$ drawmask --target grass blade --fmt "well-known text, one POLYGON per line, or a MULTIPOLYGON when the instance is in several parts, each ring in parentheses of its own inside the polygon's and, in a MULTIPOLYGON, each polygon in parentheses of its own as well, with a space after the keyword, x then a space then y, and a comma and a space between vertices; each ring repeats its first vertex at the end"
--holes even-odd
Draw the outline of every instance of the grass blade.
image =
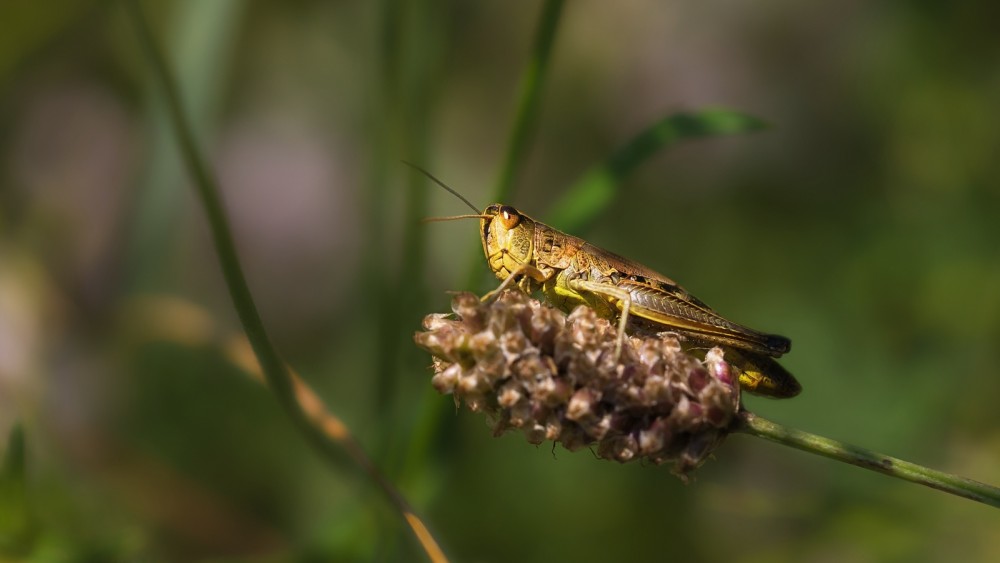
POLYGON ((716 109, 667 116, 641 132, 602 163, 588 170, 581 179, 568 189, 554 207, 554 211, 547 217, 549 223, 568 232, 582 231, 603 210, 613 201, 623 180, 639 165, 659 151, 686 140, 757 131, 765 126, 762 121, 738 112, 716 109))

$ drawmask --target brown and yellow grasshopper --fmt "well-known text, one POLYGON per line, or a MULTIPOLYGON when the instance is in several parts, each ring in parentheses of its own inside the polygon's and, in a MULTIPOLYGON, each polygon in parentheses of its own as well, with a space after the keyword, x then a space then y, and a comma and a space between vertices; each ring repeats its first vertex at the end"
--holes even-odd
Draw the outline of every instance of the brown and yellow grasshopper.
POLYGON ((480 212, 462 196, 422 169, 414 166, 444 188, 464 201, 476 214, 441 218, 437 220, 479 218, 483 249, 490 268, 503 283, 489 295, 495 295, 512 284, 529 294, 540 290, 550 304, 567 312, 579 305, 587 305, 604 317, 619 320, 618 353, 624 340, 626 324, 631 320, 656 331, 674 332, 683 337, 689 347, 722 347, 728 362, 738 370, 741 387, 753 393, 773 398, 789 398, 798 395, 802 386, 775 359, 790 350, 791 341, 783 336, 762 333, 727 320, 667 277, 641 265, 528 217, 511 206, 493 203, 480 212))

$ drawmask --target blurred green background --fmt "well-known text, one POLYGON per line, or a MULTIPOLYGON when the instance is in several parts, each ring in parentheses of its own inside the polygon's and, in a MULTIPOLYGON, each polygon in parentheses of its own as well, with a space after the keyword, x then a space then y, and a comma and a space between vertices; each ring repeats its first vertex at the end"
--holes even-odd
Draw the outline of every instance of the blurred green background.
MULTIPOLYGON (((590 453, 529 446, 519 434, 493 439, 485 421, 430 391, 429 357, 410 342, 423 314, 448 310, 448 290, 493 288, 472 222, 419 225, 418 218, 467 212, 465 206, 399 163, 419 162, 482 207, 494 196, 541 7, 529 2, 371 2, 182 0, 143 4, 173 67, 199 140, 220 181, 250 286, 277 348, 354 431, 385 472, 402 488, 455 561, 1000 561, 1000 513, 988 507, 740 435, 731 437, 687 486, 661 468, 596 461, 590 453)), ((589 2, 566 4, 524 161, 507 202, 544 220, 574 182, 645 128, 671 113, 723 106, 766 121, 761 132, 691 140, 658 152, 626 178, 601 214, 573 233, 662 271, 735 321, 793 338, 793 351, 783 361, 805 388, 790 402, 746 398, 747 408, 776 421, 983 481, 1000 484, 1000 73, 999 4, 986 2, 589 2)), ((409 561, 423 558, 405 526, 362 472, 347 462, 330 464, 295 430, 272 396, 225 359, 222 347, 240 329, 150 69, 119 1, 0 3, 0 452, 7 452, 0 489, 0 560, 409 561)))

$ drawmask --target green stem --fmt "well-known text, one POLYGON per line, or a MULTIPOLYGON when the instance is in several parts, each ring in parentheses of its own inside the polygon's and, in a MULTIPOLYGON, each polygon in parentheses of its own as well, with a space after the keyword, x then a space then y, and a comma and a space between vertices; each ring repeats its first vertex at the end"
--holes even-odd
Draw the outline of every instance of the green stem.
MULTIPOLYGON (((507 201, 513 188, 513 184, 527 148, 536 119, 542 88, 544 84, 562 10, 564 0, 546 0, 542 10, 529 60, 520 81, 514 120, 512 126, 503 165, 500 172, 492 201, 507 201)), ((425 410, 416 423, 415 430, 410 436, 410 443, 403 471, 403 475, 411 475, 427 465, 426 457, 435 438, 440 439, 440 427, 445 414, 453 411, 430 386, 426 386, 420 404, 436 405, 425 410)), ((466 277, 467 283, 462 287, 477 288, 485 272, 481 250, 477 248, 466 277)))
MULTIPOLYGON (((547 0, 543 6, 530 57, 519 84, 516 108, 506 152, 491 202, 509 202, 515 179, 523 161, 536 120, 542 87, 545 81, 564 0, 547 0)), ((475 259, 471 262, 466 279, 465 287, 473 288, 478 287, 484 272, 481 252, 477 247, 475 259)))
MULTIPOLYGON (((423 545, 431 541, 436 549, 437 544, 414 513, 408 502, 382 474, 354 440, 339 443, 331 439, 323 429, 314 425, 297 397, 294 380, 269 338, 256 307, 241 267, 215 179, 205 163, 182 105, 176 84, 164 57, 155 40, 138 0, 131 0, 125 4, 133 25, 137 31, 142 48, 152 66, 154 76, 166 98, 168 114, 176 135, 185 165, 192 176, 197 194, 205 210, 225 282, 241 322, 269 387, 296 425, 317 449, 333 461, 341 461, 346 453, 370 476, 411 527, 423 545)), ((427 548, 428 557, 435 561, 444 561, 444 554, 427 548)))
MULTIPOLYGON (((506 201, 509 197, 517 171, 523 158, 536 117, 541 89, 545 79, 564 0, 546 0, 537 29, 530 58, 520 82, 517 108, 503 165, 492 201, 506 201)), ((410 442, 404 464, 403 475, 413 475, 427 464, 426 457, 435 438, 440 439, 440 428, 445 414, 454 411, 440 400, 439 394, 428 385, 419 404, 435 405, 425 410, 416 423, 414 432, 410 436, 410 442)), ((477 288, 485 272, 481 250, 477 248, 466 277, 467 283, 462 287, 477 288)))
POLYGON ((168 113, 178 141, 184 162, 194 180, 194 186, 204 208, 225 281, 236 310, 269 384, 284 406, 296 411, 292 385, 283 363, 274 349, 265 330, 239 263, 227 216, 225 215, 215 180, 206 166, 181 103, 177 86, 163 56, 154 39, 138 0, 133 0, 126 3, 130 17, 138 33, 141 44, 153 68, 154 74, 166 99, 168 113))
MULTIPOLYGON (((248 4, 240 0, 205 2, 198 0, 184 0, 171 3, 168 39, 164 39, 164 50, 174 62, 174 71, 189 116, 195 127, 194 134, 201 139, 210 138, 213 132, 224 82, 226 68, 230 68, 235 44, 234 39, 248 4)), ((180 166, 174 137, 168 126, 169 116, 162 100, 151 96, 146 105, 146 117, 151 125, 145 133, 149 157, 146 161, 140 180, 142 188, 136 192, 127 246, 129 268, 127 286, 133 292, 160 290, 167 277, 165 273, 172 263, 163 257, 173 250, 173 228, 183 211, 184 194, 174 186, 184 181, 185 170, 180 166)))
POLYGON ((744 410, 734 430, 770 440, 778 443, 854 465, 893 477, 920 484, 955 495, 1000 508, 1000 488, 932 469, 855 446, 806 432, 786 427, 757 416, 744 410))
POLYGON ((564 0, 546 0, 529 61, 519 86, 518 104, 503 166, 494 192, 495 196, 492 201, 506 202, 510 196, 517 173, 522 163, 536 119, 537 110, 539 105, 541 90, 545 80, 564 0))

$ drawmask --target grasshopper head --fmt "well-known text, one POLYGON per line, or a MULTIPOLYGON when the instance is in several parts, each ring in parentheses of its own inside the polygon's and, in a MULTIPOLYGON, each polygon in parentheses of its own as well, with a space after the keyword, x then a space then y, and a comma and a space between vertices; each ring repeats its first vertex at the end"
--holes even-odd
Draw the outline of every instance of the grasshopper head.
POLYGON ((481 224, 481 236, 485 255, 490 267, 500 280, 504 280, 513 272, 523 265, 533 263, 534 221, 510 206, 499 204, 492 204, 485 209, 480 220, 481 224))

